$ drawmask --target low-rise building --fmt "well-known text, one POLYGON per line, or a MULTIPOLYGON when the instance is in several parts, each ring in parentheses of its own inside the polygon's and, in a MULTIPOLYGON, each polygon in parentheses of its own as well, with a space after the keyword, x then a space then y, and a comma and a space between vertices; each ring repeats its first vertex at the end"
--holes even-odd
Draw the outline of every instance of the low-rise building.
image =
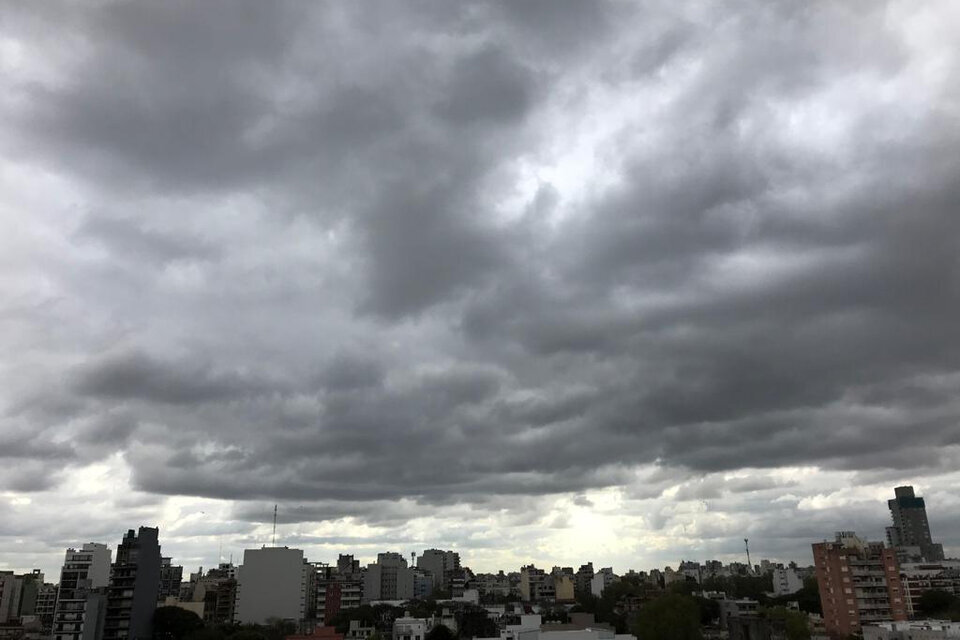
POLYGON ((393 626, 393 640, 424 640, 429 629, 429 619, 415 618, 406 615, 395 620, 393 626))
POLYGON ((863 640, 943 640, 960 638, 960 622, 932 620, 914 620, 910 621, 894 621, 862 626, 863 640))
POLYGON ((370 626, 364 626, 360 620, 350 620, 348 630, 345 635, 345 640, 366 640, 376 632, 376 627, 372 625, 370 626))
POLYGON ((919 613, 918 608, 919 599, 925 591, 932 590, 942 591, 960 596, 960 562, 954 561, 943 561, 934 563, 911 563, 901 565, 900 576, 906 602, 908 615, 913 618, 919 613))

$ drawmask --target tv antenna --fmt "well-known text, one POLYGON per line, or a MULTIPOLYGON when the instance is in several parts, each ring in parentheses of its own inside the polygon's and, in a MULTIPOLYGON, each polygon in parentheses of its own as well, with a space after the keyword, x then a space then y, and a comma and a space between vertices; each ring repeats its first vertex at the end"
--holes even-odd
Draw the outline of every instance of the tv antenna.
POLYGON ((748 573, 751 574, 753 573, 753 570, 750 558, 749 549, 749 543, 748 538, 744 538, 745 546, 747 561, 748 573))
POLYGON ((273 527, 272 542, 272 546, 276 547, 276 537, 277 515, 277 503, 274 507, 273 520, 273 527))

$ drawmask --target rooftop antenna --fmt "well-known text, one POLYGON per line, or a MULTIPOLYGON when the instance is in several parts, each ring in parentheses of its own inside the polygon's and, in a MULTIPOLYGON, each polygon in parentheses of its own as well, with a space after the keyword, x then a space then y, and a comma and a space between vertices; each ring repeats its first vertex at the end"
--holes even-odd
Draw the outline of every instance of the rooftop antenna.
POLYGON ((748 573, 752 574, 753 570, 750 558, 749 551, 749 542, 747 538, 744 538, 746 553, 748 569, 748 573))
POLYGON ((277 515, 277 504, 275 504, 273 518, 273 529, 272 542, 272 546, 276 547, 276 537, 277 515))

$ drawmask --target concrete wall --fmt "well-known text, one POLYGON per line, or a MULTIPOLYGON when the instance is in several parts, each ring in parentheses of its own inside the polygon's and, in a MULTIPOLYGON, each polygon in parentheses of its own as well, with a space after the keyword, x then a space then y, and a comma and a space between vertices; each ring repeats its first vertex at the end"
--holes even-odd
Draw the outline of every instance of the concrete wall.
POLYGON ((303 550, 283 547, 266 548, 245 550, 243 564, 239 570, 236 622, 264 624, 269 617, 297 621, 301 618, 302 605, 305 595, 303 577, 303 550))

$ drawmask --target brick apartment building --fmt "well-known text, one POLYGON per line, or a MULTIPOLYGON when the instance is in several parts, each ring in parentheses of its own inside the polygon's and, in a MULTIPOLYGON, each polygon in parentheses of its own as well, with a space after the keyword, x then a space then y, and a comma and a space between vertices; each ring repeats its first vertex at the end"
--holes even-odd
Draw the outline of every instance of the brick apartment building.
POLYGON ((884 547, 883 542, 867 542, 859 538, 852 532, 837 532, 835 541, 812 544, 826 631, 833 638, 844 638, 859 632, 862 625, 886 621, 907 620, 906 599, 901 582, 896 550, 884 547))

